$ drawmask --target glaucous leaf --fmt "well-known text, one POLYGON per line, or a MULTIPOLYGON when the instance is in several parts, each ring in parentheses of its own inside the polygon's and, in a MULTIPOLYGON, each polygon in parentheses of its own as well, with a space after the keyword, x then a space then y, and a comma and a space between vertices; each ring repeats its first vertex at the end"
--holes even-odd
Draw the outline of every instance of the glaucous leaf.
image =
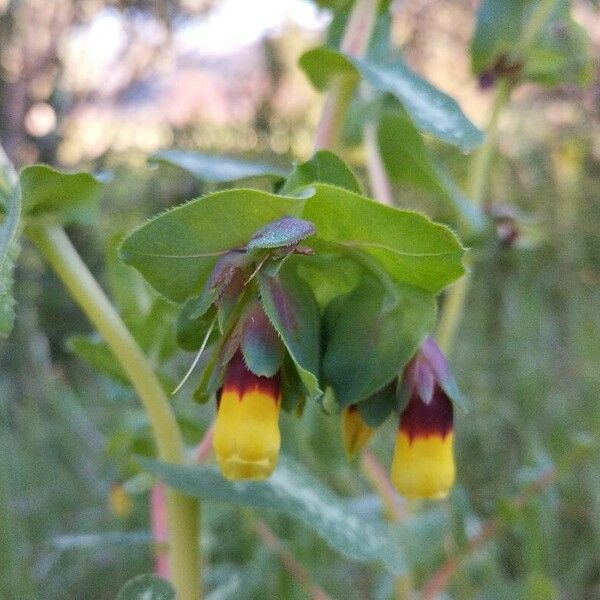
POLYGON ((153 542, 153 538, 151 533, 146 531, 115 531, 113 532, 83 533, 79 534, 67 534, 54 536, 47 542, 51 547, 61 551, 75 550, 79 551, 88 549, 97 551, 106 548, 113 548, 116 546, 123 546, 127 547, 138 546, 150 546, 153 542))
POLYGON ((285 265, 275 278, 265 274, 259 274, 259 287, 261 299, 264 310, 276 331, 281 337, 285 346, 296 366, 299 375, 311 398, 316 399, 321 395, 318 383, 320 352, 320 327, 319 310, 310 286, 296 274, 294 270, 285 265))
POLYGON ((169 582, 153 574, 146 574, 135 577, 128 581, 118 593, 116 600, 176 600, 176 594, 169 582))
POLYGON ((335 549, 349 558, 360 561, 381 561, 390 571, 399 574, 406 570, 406 558, 397 537, 382 522, 366 520, 363 515, 355 514, 341 498, 286 456, 280 456, 278 467, 268 480, 261 482, 230 482, 223 478, 215 467, 205 466, 177 466, 146 459, 138 459, 144 469, 161 478, 167 485, 200 499, 234 503, 238 505, 269 509, 286 515, 302 523, 320 536, 335 549))
POLYGON ((15 190, 5 195, 5 214, 0 216, 1 220, 0 225, 0 338, 8 336, 12 330, 14 321, 13 274, 20 247, 19 240, 21 213, 21 197, 19 191, 15 190))
POLYGON ((177 149, 161 150, 150 157, 149 162, 154 163, 164 163, 176 166, 187 171, 200 180, 218 183, 228 183, 244 179, 256 177, 267 177, 279 181, 285 179, 287 171, 276 166, 224 156, 205 154, 177 149))
POLYGON ((410 286, 399 286, 396 298, 390 298, 389 293, 376 279, 365 279, 362 284, 344 297, 337 299, 324 315, 325 343, 322 367, 324 382, 333 387, 337 401, 341 408, 364 401, 390 383, 414 354, 421 342, 432 329, 435 323, 436 305, 434 295, 410 286))
POLYGON ((292 217, 286 216, 264 226, 253 235, 246 247, 248 250, 261 249, 269 249, 296 245, 302 240, 315 233, 314 225, 307 221, 292 217))
POLYGON ((322 47, 310 50, 301 56, 300 65, 316 88, 324 91, 333 78, 339 76, 360 76, 378 90, 392 94, 403 106, 418 129, 467 151, 483 142, 483 134, 467 118, 454 100, 409 69, 399 55, 387 62, 375 62, 371 60, 354 58, 327 48, 322 47))
POLYGON ((30 217, 49 218, 65 223, 76 222, 89 223, 96 215, 96 201, 103 185, 100 179, 88 173, 66 173, 56 170, 44 165, 33 165, 23 168, 19 175, 22 198, 23 214, 30 217))
POLYGON ((280 194, 289 195, 310 185, 318 182, 330 184, 361 194, 362 190, 355 176, 346 164, 332 152, 325 150, 319 150, 308 161, 296 165, 279 191, 280 194))

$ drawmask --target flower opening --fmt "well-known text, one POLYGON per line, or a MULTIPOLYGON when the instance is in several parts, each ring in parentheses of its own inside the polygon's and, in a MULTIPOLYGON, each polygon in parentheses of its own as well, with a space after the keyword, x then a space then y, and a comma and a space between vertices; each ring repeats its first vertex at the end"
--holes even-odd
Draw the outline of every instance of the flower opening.
POLYGON ((281 403, 281 389, 279 372, 272 377, 257 376, 249 370, 244 361, 241 352, 237 351, 226 368, 224 383, 217 396, 217 415, 213 443, 219 465, 224 477, 233 480, 247 479, 258 480, 267 478, 276 466, 280 445, 280 435, 278 421, 281 403))
MULTIPOLYGON (((401 414, 392 465, 391 476, 393 484, 401 494, 409 498, 441 499, 446 497, 455 480, 455 464, 453 450, 453 407, 452 402, 444 390, 444 383, 440 378, 440 374, 446 374, 446 365, 432 364, 429 351, 421 351, 408 365, 404 374, 404 379, 409 395, 409 402, 401 414)), ((445 362, 440 351, 434 358, 439 362, 441 356, 445 362)), ((435 343, 429 339, 426 343, 430 345, 435 343)))

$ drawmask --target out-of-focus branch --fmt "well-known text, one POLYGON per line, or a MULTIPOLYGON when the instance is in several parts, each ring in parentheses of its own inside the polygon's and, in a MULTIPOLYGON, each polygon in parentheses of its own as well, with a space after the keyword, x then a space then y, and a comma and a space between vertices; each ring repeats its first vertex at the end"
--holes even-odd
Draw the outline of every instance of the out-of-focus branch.
POLYGON ((407 517, 407 513, 400 504, 398 496, 386 472, 381 464, 370 449, 365 449, 361 455, 361 469, 381 499, 386 517, 391 521, 395 522, 399 522, 403 520, 407 517))
MULTIPOLYGON (((471 197, 473 204, 477 207, 481 207, 485 200, 490 169, 497 145, 498 127, 499 117, 510 96, 511 86, 507 81, 500 81, 487 128, 485 141, 473 159, 473 168, 471 172, 471 197)), ((470 269, 472 265, 468 261, 466 274, 450 288, 443 304, 437 331, 437 340, 441 349, 448 355, 452 348, 456 332, 461 320, 471 277, 470 269)))
POLYGON ((291 552, 286 549, 282 543, 266 524, 260 520, 256 519, 252 521, 252 526, 263 543, 278 556, 283 566, 293 579, 303 587, 308 593, 312 600, 331 600, 331 597, 321 588, 312 581, 310 574, 303 565, 298 562, 291 552))
MULTIPOLYGON (((421 596, 422 600, 436 600, 445 589, 460 566, 461 562, 481 548, 498 533, 502 525, 501 520, 495 517, 485 521, 478 533, 471 537, 463 551, 448 557, 444 563, 440 566, 426 582, 423 588, 421 596)), ((510 504, 517 509, 523 507, 531 495, 542 491, 556 481, 557 475, 556 469, 549 469, 513 499, 510 504)))
MULTIPOLYGON (((348 108, 357 82, 356 75, 346 75, 337 77, 332 83, 324 103, 322 113, 315 134, 315 150, 335 147, 339 139, 348 108)), ((356 0, 348 21, 340 47, 341 51, 352 56, 361 56, 367 49, 375 21, 380 0, 356 0)))
POLYGON ((377 123, 369 122, 363 127, 363 136, 366 158, 367 173, 373 197, 377 199, 381 203, 392 206, 395 204, 393 192, 380 154, 377 136, 377 123))

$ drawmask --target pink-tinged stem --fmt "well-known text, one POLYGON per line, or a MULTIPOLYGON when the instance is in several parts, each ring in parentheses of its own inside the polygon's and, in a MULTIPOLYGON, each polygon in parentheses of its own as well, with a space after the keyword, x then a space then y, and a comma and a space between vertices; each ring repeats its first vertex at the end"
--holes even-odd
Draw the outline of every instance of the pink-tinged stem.
POLYGON ((296 582, 306 590, 312 600, 331 600, 331 597, 321 588, 312 581, 310 574, 303 565, 298 562, 291 552, 287 550, 279 539, 263 521, 259 520, 254 520, 253 527, 257 534, 264 544, 278 556, 285 569, 296 582))
POLYGON ((150 509, 151 525, 154 542, 155 554, 155 573, 159 576, 165 579, 170 579, 171 575, 167 551, 168 545, 168 531, 166 501, 166 487, 161 483, 157 483, 151 488, 150 501, 150 509))
POLYGON ((213 446, 213 438, 215 425, 214 421, 206 431, 202 439, 199 443, 194 452, 195 461, 198 463, 202 463, 207 460, 212 450, 213 446))
POLYGON ((397 494, 385 470, 371 450, 365 449, 361 455, 361 468, 364 474, 369 480, 371 484, 379 496, 382 502, 386 516, 390 521, 399 522, 407 518, 407 513, 401 505, 397 494))
POLYGON ((367 173, 373 197, 383 204, 391 206, 395 205, 394 195, 380 154, 377 136, 377 123, 370 122, 364 126, 363 133, 363 137, 365 148, 367 173))
MULTIPOLYGON (((462 562, 469 556, 473 554, 484 546, 486 542, 493 538, 498 532, 502 523, 498 518, 491 518, 484 523, 479 532, 471 537, 462 553, 458 553, 450 556, 445 561, 432 575, 425 583, 421 595, 422 600, 437 600, 449 584, 462 562)), ((512 500, 511 505, 515 508, 522 509, 531 495, 542 491, 556 481, 557 473, 555 469, 550 469, 528 486, 512 500)))

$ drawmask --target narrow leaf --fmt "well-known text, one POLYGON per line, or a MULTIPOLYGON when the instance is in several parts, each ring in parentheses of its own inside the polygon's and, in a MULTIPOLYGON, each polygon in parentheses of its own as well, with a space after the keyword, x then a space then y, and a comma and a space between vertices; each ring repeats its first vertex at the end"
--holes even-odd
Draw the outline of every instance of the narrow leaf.
POLYGON ((286 177, 287 171, 276 166, 243 160, 225 156, 204 154, 176 149, 158 151, 148 161, 152 163, 162 163, 176 166, 187 171, 200 180, 218 183, 228 183, 243 179, 258 177, 266 177, 281 181, 286 177))

